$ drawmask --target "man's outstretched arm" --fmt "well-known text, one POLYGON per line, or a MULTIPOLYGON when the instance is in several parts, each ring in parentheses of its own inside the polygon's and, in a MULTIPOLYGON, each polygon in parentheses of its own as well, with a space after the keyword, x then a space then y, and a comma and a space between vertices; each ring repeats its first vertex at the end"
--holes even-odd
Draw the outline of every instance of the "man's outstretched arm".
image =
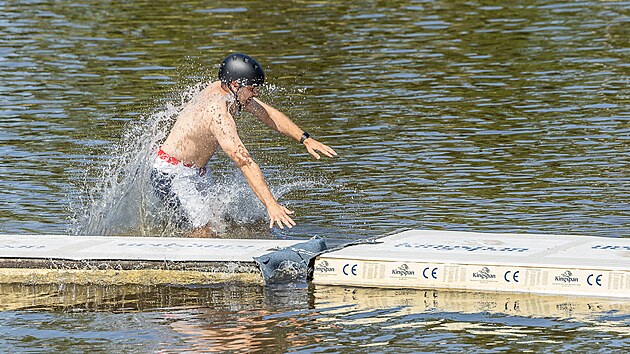
POLYGON ((255 195, 259 198, 266 208, 270 219, 270 229, 276 224, 283 230, 285 225, 290 228, 296 224, 290 216, 293 212, 278 203, 271 193, 259 167, 251 157, 238 135, 234 121, 225 113, 219 114, 214 120, 211 129, 221 147, 232 160, 238 165, 255 195))
POLYGON ((299 142, 303 143, 310 154, 317 159, 320 159, 318 152, 323 154, 328 157, 333 157, 338 155, 333 149, 311 137, 284 114, 278 110, 257 99, 253 99, 244 109, 252 114, 273 129, 299 142))

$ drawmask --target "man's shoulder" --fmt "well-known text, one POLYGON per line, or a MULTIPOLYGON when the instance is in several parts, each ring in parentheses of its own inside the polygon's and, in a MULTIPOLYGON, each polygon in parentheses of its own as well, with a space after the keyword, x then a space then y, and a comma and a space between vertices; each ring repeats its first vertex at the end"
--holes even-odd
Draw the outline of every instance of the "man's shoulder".
POLYGON ((217 81, 210 83, 204 88, 203 88, 201 92, 204 94, 217 94, 221 95, 220 93, 222 92, 221 85, 220 81, 217 81))
POLYGON ((211 107, 216 109, 227 110, 227 105, 226 100, 222 92, 218 89, 210 87, 212 84, 200 92, 199 99, 197 103, 202 105, 206 107, 211 107))

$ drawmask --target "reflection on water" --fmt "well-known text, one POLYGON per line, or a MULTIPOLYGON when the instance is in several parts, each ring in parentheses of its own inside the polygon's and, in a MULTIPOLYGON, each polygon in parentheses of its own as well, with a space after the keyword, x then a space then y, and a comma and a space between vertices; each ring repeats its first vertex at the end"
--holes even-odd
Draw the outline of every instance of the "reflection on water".
MULTIPOLYGON (((268 288, 232 283, 200 288, 131 286, 111 287, 64 285, 46 286, 0 285, 0 295, 3 305, 3 330, 16 326, 17 330, 10 330, 14 347, 22 347, 18 341, 28 338, 30 342, 42 341, 49 330, 63 331, 70 321, 80 319, 81 325, 92 330, 103 346, 131 347, 139 339, 149 348, 168 351, 211 350, 231 351, 260 350, 287 351, 339 350, 344 351, 359 348, 393 352, 421 347, 428 351, 453 349, 487 350, 491 349, 534 350, 571 347, 575 349, 595 347, 604 340, 609 349, 620 349, 630 344, 630 304, 624 300, 518 294, 463 292, 428 290, 388 290, 334 287, 302 287, 268 288), (140 329, 144 332, 142 337, 129 336, 124 340, 116 336, 119 331, 136 331, 140 329), (104 320, 115 324, 109 330, 96 323, 104 320), (34 314, 48 310, 32 322, 34 314)), ((63 348, 64 338, 52 336, 48 341, 63 348)), ((77 333, 66 328, 68 337, 75 337, 77 333)), ((0 336, 0 342, 8 343, 8 336, 0 336)))

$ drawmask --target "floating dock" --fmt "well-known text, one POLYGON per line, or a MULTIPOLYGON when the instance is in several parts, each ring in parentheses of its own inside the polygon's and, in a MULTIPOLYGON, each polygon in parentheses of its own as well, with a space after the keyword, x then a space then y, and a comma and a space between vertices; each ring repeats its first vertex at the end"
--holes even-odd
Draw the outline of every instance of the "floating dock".
POLYGON ((630 298, 630 239, 575 236, 461 232, 418 230, 411 230, 378 239, 372 244, 355 245, 319 256, 314 265, 314 280, 315 284, 392 288, 433 289, 450 289, 572 295, 630 298))
POLYGON ((0 283, 17 283, 40 284, 61 283, 84 284, 141 284, 148 285, 171 284, 204 284, 228 281, 264 282, 259 268, 254 259, 279 249, 290 247, 303 241, 240 239, 209 239, 142 237, 38 235, 0 235, 0 283))
POLYGON ((262 284, 272 278, 268 275, 279 269, 298 269, 291 264, 302 262, 314 284, 401 289, 441 289, 495 292, 512 292, 605 297, 625 299, 630 297, 630 239, 578 236, 486 233, 421 230, 410 230, 365 242, 342 245, 324 240, 329 249, 318 251, 302 247, 305 240, 199 239, 151 237, 0 235, 0 283, 52 284, 59 283, 84 284, 207 284, 229 281, 242 281, 262 284))

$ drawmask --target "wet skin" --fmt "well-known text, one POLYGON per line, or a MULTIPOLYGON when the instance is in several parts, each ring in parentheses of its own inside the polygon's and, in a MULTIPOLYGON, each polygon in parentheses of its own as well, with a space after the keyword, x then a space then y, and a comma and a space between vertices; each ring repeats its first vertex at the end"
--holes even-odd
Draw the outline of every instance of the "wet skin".
MULTIPOLYGON (((205 166, 216 151, 218 147, 222 148, 241 170, 252 190, 265 206, 270 219, 270 229, 275 224, 283 230, 285 226, 290 228, 297 225, 290 215, 294 213, 278 203, 271 193, 259 167, 253 159, 239 137, 234 118, 238 113, 239 107, 255 116, 271 128, 299 142, 304 132, 283 113, 256 98, 260 93, 260 88, 255 86, 242 86, 235 82, 230 83, 230 87, 218 81, 209 85, 184 106, 162 147, 166 153, 185 163, 200 167, 205 166)), ((308 138, 303 143, 310 154, 316 159, 320 159, 320 153, 328 157, 338 156, 332 148, 312 138, 308 138)))

